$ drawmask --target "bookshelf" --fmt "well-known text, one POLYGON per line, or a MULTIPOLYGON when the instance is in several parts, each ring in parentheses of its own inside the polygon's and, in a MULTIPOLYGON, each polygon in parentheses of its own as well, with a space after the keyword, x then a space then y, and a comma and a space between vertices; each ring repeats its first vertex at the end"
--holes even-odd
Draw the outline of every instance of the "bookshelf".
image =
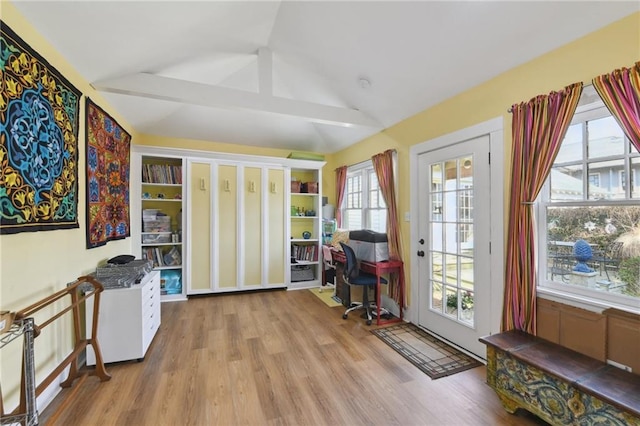
POLYGON ((291 168, 290 203, 290 266, 290 280, 289 289, 298 289, 316 287, 320 285, 322 273, 321 248, 322 239, 321 220, 321 165, 317 169, 307 168, 291 168))
POLYGON ((183 251, 183 160, 179 158, 141 155, 140 207, 142 224, 140 235, 140 258, 152 260, 154 270, 160 271, 161 291, 161 301, 182 300, 186 298, 185 293, 183 251))

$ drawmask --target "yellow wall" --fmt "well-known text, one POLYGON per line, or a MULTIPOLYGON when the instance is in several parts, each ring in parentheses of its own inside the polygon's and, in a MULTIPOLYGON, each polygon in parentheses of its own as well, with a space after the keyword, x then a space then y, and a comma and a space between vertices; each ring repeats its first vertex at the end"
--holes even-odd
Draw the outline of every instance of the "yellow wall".
MULTIPOLYGON (((409 186, 409 148, 413 145, 460 130, 496 117, 503 117, 505 134, 505 181, 510 182, 511 128, 511 117, 506 110, 513 104, 528 100, 537 95, 560 89, 572 83, 582 81, 586 84, 594 77, 624 66, 629 67, 640 59, 640 13, 636 13, 567 45, 502 74, 489 81, 417 114, 381 132, 327 158, 327 163, 323 170, 324 193, 329 194, 328 187, 335 187, 335 169, 340 166, 359 163, 384 150, 394 148, 398 151, 398 190, 404 258, 406 264, 407 288, 410 295, 410 263, 412 256, 410 252, 410 224, 404 221, 404 212, 410 211, 409 186)), ((335 204, 335 188, 329 201, 335 204)), ((505 201, 509 186, 505 184, 505 201)))
POLYGON ((173 138, 160 136, 143 134, 138 137, 133 142, 138 145, 165 147, 195 150, 219 152, 259 156, 267 156, 284 158, 290 154, 291 150, 250 146, 227 143, 173 138))
MULTIPOLYGON (((130 238, 109 243, 103 247, 86 250, 85 167, 85 118, 83 97, 80 102, 78 182, 78 216, 80 227, 76 229, 6 235, 0 235, 0 310, 19 310, 63 288, 78 277, 93 271, 98 264, 118 254, 131 252, 130 238)), ((121 126, 131 134, 134 142, 138 136, 128 124, 64 59, 22 16, 12 4, 3 0, 0 4, 3 22, 9 26, 86 96, 90 98, 116 119, 121 126)), ((36 339, 36 362, 38 366, 37 377, 39 381, 50 372, 71 351, 72 330, 68 315, 43 330, 43 334, 36 339)), ((7 409, 14 405, 20 370, 20 356, 18 345, 12 345, 0 351, 0 379, 7 409)))

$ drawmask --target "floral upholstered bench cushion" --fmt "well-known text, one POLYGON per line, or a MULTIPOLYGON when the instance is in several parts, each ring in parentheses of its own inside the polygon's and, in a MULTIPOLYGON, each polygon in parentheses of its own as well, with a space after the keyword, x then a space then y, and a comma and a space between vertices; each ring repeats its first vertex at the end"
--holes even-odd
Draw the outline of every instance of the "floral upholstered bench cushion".
POLYGON ((559 425, 587 425, 604 424, 625 426, 630 425, 640 425, 640 376, 630 373, 561 346, 519 331, 509 331, 480 339, 487 347, 487 382, 496 392, 506 410, 512 413, 522 407, 552 424, 559 425))

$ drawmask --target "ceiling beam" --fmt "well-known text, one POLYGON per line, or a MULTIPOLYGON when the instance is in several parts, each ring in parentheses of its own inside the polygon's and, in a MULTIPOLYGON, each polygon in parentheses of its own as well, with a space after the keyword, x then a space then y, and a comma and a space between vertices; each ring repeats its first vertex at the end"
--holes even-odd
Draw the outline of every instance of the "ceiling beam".
POLYGON ((258 93, 182 80, 146 73, 137 73, 117 78, 98 81, 93 83, 92 87, 99 91, 177 102, 202 106, 245 110, 270 113, 296 117, 313 122, 346 127, 361 126, 381 128, 383 126, 370 117, 357 110, 330 106, 266 95, 258 93))

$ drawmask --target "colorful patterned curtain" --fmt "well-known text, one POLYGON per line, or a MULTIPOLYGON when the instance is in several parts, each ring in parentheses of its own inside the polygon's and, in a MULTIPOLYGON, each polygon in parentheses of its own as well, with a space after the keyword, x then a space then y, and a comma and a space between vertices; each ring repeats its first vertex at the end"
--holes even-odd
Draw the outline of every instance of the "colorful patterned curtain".
POLYGON ((512 107, 512 132, 513 138, 511 199, 510 203, 506 257, 505 288, 502 324, 502 331, 514 329, 536 334, 536 290, 537 280, 535 268, 536 254, 532 205, 549 174, 578 103, 582 89, 582 83, 576 83, 559 92, 552 92, 548 95, 541 95, 512 107))
POLYGON ((598 93, 611 113, 617 120, 627 136, 631 141, 638 151, 640 151, 640 62, 638 62, 630 69, 624 68, 613 71, 612 73, 599 76, 593 79, 593 84, 598 93))
POLYGON ((343 201, 344 196, 347 173, 347 166, 342 166, 336 169, 336 221, 338 229, 342 226, 342 213, 341 209, 343 201))
MULTIPOLYGON (((382 194, 387 207, 387 230, 389 253, 390 260, 402 260, 399 216, 397 210, 397 201, 395 189, 394 169, 393 164, 394 150, 388 150, 382 153, 377 154, 372 157, 373 166, 376 173, 380 188, 382 194)), ((398 303, 400 303, 401 292, 398 283, 398 274, 395 273, 391 275, 389 283, 389 296, 398 303)), ((401 306, 405 306, 404 300, 401 306)))

